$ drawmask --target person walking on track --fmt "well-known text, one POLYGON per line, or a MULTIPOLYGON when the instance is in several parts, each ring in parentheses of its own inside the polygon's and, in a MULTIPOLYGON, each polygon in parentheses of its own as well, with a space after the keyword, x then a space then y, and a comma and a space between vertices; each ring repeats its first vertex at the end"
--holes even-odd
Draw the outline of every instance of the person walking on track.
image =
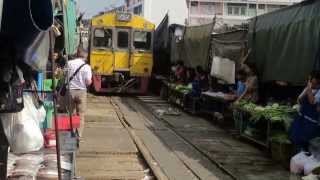
POLYGON ((70 81, 70 94, 71 112, 76 114, 80 116, 80 127, 78 130, 77 129, 80 140, 82 139, 83 132, 85 124, 85 116, 87 100, 87 87, 89 87, 92 83, 92 71, 90 65, 87 64, 87 57, 88 55, 86 51, 81 48, 79 48, 77 53, 77 57, 68 61, 68 66, 69 73, 68 73, 70 81))

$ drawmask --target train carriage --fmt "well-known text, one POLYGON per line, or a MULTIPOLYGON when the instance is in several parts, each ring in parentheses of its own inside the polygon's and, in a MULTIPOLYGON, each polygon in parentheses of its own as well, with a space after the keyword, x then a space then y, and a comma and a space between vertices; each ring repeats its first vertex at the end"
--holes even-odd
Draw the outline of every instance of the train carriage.
POLYGON ((153 57, 152 44, 155 25, 141 17, 127 13, 122 12, 120 13, 111 13, 98 16, 92 19, 92 23, 90 37, 90 64, 93 70, 93 84, 95 92, 108 92, 131 93, 138 93, 142 94, 146 93, 153 66, 153 57))

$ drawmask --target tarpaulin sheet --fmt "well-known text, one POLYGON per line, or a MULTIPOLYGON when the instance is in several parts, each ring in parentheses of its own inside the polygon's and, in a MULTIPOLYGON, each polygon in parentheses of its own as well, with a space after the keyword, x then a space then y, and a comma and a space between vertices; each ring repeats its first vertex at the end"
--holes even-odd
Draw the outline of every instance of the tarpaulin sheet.
POLYGON ((186 27, 181 25, 171 25, 169 29, 170 29, 169 34, 170 38, 169 40, 170 46, 169 44, 170 50, 170 58, 171 62, 176 62, 183 59, 182 54, 183 53, 182 49, 184 41, 183 42, 182 35, 184 34, 185 30, 186 27), (180 31, 181 33, 180 40, 179 38, 176 33, 176 32, 180 31))
POLYGON ((66 0, 66 2, 64 12, 64 20, 65 40, 65 46, 66 52, 68 55, 72 55, 75 54, 79 43, 79 35, 77 32, 77 21, 76 23, 77 18, 76 11, 75 0, 66 0))
POLYGON ((247 31, 245 30, 238 30, 236 31, 235 31, 223 33, 212 35, 212 53, 213 51, 212 57, 216 56, 229 59, 233 61, 238 65, 240 64, 240 61, 243 56, 247 53, 247 31))
POLYGON ((277 80, 282 81, 286 81, 295 85, 300 85, 304 84, 309 72, 313 70, 318 60, 317 55, 319 51, 320 15, 320 1, 305 1, 305 2, 268 14, 263 15, 258 17, 250 23, 249 34, 249 45, 252 50, 252 52, 248 62, 255 64, 261 81, 272 81, 277 80))
POLYGON ((169 33, 169 18, 167 14, 159 25, 158 25, 154 35, 154 42, 153 46, 154 52, 154 62, 153 73, 158 74, 165 75, 169 73, 170 67, 170 57, 169 55, 170 51, 169 47, 169 43, 168 43, 170 38, 169 33))
POLYGON ((155 32, 154 37, 154 49, 157 51, 161 49, 166 49, 168 45, 169 35, 169 18, 168 14, 167 14, 162 21, 158 26, 155 32))
POLYGON ((211 34, 213 29, 214 23, 213 23, 205 25, 186 27, 181 47, 177 47, 180 49, 179 52, 181 56, 180 56, 182 61, 184 61, 185 65, 191 67, 201 66, 205 69, 208 70, 209 59, 208 54, 211 41, 211 34))

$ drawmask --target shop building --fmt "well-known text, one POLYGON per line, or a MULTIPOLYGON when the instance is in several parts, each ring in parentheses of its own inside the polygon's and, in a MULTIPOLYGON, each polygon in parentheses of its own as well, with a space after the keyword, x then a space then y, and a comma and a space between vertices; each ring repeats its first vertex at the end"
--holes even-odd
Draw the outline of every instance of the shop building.
POLYGON ((155 23, 157 27, 161 22, 167 13, 168 15, 169 13, 170 20, 169 18, 170 24, 176 24, 185 25, 188 19, 188 8, 185 0, 173 0, 175 1, 169 0, 126 0, 126 3, 128 11, 141 16, 154 23, 155 23))
POLYGON ((218 19, 218 23, 222 24, 226 24, 231 26, 235 25, 239 25, 246 22, 249 18, 266 13, 267 13, 292 5, 296 3, 301 2, 301 0, 187 0, 188 12, 188 24, 193 25, 205 24, 211 22, 215 17, 218 19))

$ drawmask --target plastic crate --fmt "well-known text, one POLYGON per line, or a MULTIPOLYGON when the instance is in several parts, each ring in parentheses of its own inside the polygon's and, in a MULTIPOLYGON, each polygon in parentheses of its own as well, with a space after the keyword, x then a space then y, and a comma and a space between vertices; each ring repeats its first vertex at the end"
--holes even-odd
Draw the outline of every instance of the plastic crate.
MULTIPOLYGON (((69 115, 67 114, 58 114, 57 116, 58 126, 58 130, 63 131, 67 131, 71 129, 69 115)), ((79 128, 80 126, 80 116, 74 115, 72 117, 72 124, 73 128, 79 128)), ((54 123, 53 121, 53 125, 54 127, 54 123)))

